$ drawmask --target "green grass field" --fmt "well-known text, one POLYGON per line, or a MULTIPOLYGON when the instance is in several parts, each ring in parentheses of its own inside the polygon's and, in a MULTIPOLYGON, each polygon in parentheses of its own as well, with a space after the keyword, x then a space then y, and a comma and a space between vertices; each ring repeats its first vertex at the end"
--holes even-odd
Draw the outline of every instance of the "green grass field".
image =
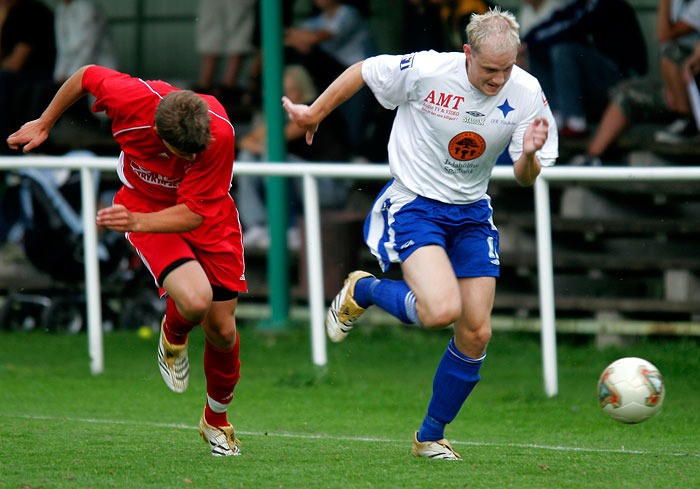
POLYGON ((451 333, 433 333, 396 327, 359 328, 344 344, 328 344, 329 366, 324 375, 311 366, 308 333, 300 327, 273 336, 242 324, 242 374, 229 415, 243 443, 242 457, 212 458, 196 427, 204 405, 205 391, 202 369, 203 342, 201 331, 192 333, 190 351, 192 370, 189 390, 183 395, 172 394, 163 384, 156 365, 156 338, 142 339, 133 331, 105 335, 105 374, 90 376, 86 335, 58 335, 41 333, 0 333, 0 487, 9 488, 392 488, 700 488, 700 349, 697 339, 647 339, 625 349, 595 350, 590 337, 559 336, 559 395, 551 399, 544 396, 538 335, 496 332, 482 371, 482 380, 447 433, 464 462, 420 460, 410 456, 410 442, 423 417, 430 396, 433 373, 451 333), (597 405, 596 384, 601 370, 616 357, 641 355, 663 372, 668 389, 662 413, 640 425, 624 425, 607 418, 597 405))

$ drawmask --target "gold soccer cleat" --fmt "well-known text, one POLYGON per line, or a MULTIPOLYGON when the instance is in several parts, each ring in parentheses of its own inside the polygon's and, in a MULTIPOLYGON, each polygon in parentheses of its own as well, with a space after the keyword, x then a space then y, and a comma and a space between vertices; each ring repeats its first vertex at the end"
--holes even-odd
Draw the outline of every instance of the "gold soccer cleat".
POLYGON ((188 357, 187 342, 182 345, 174 345, 169 343, 163 331, 165 320, 165 316, 161 323, 161 329, 158 350, 158 364, 163 379, 167 386, 173 391, 177 393, 182 393, 187 389, 189 376, 189 362, 188 357))
POLYGON ((352 329, 357 319, 364 313, 366 309, 359 306, 354 299, 354 291, 357 281, 366 277, 374 277, 371 273, 358 270, 350 273, 344 283, 343 287, 333 300, 328 310, 326 320, 326 329, 328 337, 334 342, 340 342, 344 340, 352 329))
POLYGON ((416 457, 422 457, 431 459, 454 460, 462 460, 459 454, 455 452, 448 440, 444 439, 436 441, 431 441, 419 442, 417 439, 417 430, 414 435, 412 454, 416 457))
POLYGON ((231 424, 221 427, 215 427, 208 424, 203 413, 199 423, 199 431, 204 441, 208 443, 211 448, 211 452, 213 456, 238 456, 242 454, 240 448, 241 442, 236 438, 234 428, 231 424))

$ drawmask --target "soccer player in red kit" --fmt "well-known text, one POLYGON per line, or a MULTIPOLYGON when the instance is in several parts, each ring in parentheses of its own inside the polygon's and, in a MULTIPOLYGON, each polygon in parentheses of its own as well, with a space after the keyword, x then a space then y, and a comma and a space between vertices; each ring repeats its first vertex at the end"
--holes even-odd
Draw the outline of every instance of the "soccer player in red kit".
POLYGON ((213 97, 178 89, 162 81, 146 81, 103 67, 91 65, 80 69, 65 82, 40 117, 25 124, 7 139, 9 146, 27 152, 44 142, 60 115, 88 92, 97 98, 92 111, 104 111, 112 120, 112 132, 121 149, 117 171, 123 185, 116 195, 112 206, 98 211, 96 224, 124 233, 152 274, 162 296, 167 296, 166 314, 162 322, 158 353, 158 362, 163 379, 171 390, 180 393, 187 388, 189 373, 187 346, 188 333, 200 323, 206 338, 204 368, 207 384, 207 403, 199 425, 201 434, 215 456, 240 455, 240 444, 225 414, 240 374, 239 341, 234 315, 239 293, 247 290, 244 272, 243 246, 237 209, 229 193, 234 161, 234 129, 220 103, 213 97))

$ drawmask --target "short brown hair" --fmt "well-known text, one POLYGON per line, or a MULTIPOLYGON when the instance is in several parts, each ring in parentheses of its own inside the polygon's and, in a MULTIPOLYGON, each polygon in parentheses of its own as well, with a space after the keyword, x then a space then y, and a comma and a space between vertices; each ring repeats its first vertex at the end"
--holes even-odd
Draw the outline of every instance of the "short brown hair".
POLYGON ((155 115, 155 123, 158 134, 162 139, 178 150, 188 154, 194 154, 203 151, 209 144, 211 138, 209 108, 205 100, 190 90, 177 90, 169 93, 159 102, 155 115))

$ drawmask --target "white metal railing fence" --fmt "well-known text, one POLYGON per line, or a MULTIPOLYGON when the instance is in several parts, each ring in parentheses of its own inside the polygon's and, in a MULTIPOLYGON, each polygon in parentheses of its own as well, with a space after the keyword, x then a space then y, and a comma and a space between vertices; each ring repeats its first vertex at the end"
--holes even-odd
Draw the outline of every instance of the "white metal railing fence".
MULTIPOLYGON (((558 390, 556 355, 556 339, 549 187, 549 181, 700 181, 700 167, 675 167, 558 167, 544 168, 534 187, 542 352, 542 363, 545 393, 549 396, 555 396, 558 390)), ((311 334, 312 362, 317 365, 325 365, 327 361, 324 316, 323 273, 321 231, 317 178, 322 177, 378 180, 390 178, 388 165, 335 163, 235 163, 234 174, 295 177, 303 178, 307 268, 309 288, 309 310, 311 334)), ((103 371, 102 327, 100 287, 95 220, 95 188, 92 170, 115 170, 117 159, 110 157, 43 157, 25 156, 21 157, 0 157, 0 169, 11 170, 26 168, 77 169, 81 174, 82 214, 84 227, 85 271, 85 287, 91 372, 96 375, 103 371)), ((511 166, 495 166, 492 176, 492 180, 513 180, 513 175, 511 166)))

